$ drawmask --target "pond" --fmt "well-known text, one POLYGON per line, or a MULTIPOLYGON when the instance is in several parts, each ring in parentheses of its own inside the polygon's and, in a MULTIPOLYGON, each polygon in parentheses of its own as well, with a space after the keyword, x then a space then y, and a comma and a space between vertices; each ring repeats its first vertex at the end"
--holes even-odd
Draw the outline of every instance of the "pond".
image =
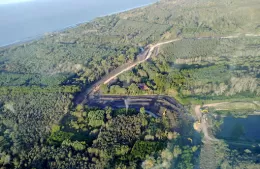
POLYGON ((223 122, 224 123, 220 126, 220 130, 217 134, 217 137, 225 139, 233 140, 237 140, 256 141, 260 141, 260 116, 258 115, 251 115, 246 118, 238 118, 231 116, 224 117, 223 122))

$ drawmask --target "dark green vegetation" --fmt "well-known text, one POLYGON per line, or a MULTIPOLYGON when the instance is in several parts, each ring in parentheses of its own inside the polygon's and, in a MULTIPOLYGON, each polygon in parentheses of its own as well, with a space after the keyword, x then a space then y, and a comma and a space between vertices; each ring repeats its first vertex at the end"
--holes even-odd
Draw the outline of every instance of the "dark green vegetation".
MULTIPOLYGON (((138 47, 162 40, 173 39, 176 37, 221 36, 241 34, 259 34, 260 30, 258 19, 259 13, 257 0, 243 1, 236 1, 228 0, 214 1, 205 3, 201 0, 194 2, 190 0, 181 1, 166 0, 148 7, 134 10, 120 14, 99 18, 87 24, 83 24, 76 28, 67 30, 63 32, 49 35, 39 40, 24 44, 7 48, 0 49, 0 70, 3 72, 0 79, 14 79, 5 81, 3 85, 57 85, 67 83, 77 83, 88 84, 100 78, 108 72, 122 64, 133 60, 139 51, 138 47), (243 8, 243 13, 236 9, 239 7, 243 8), (234 10, 232 13, 224 12, 234 10)), ((220 58, 221 51, 217 50, 214 39, 205 43, 201 43, 196 46, 187 40, 182 41, 177 48, 175 58, 184 57, 201 57, 206 60, 205 56, 212 54, 211 50, 215 51, 215 56, 220 58), (207 43, 207 47, 203 46, 207 43)), ((258 47, 257 42, 253 43, 251 39, 249 45, 244 46, 245 49, 249 49, 253 52, 258 47)), ((224 40, 224 45, 220 46, 223 52, 231 44, 244 42, 230 42, 224 40)), ((240 51, 246 53, 245 57, 252 55, 243 50, 243 46, 233 46, 233 52, 235 47, 241 49, 240 51)), ((173 57, 172 50, 167 50, 168 57, 173 57)), ((258 54, 254 53, 252 60, 258 54)), ((237 53, 237 57, 244 55, 237 53)))
POLYGON ((186 103, 193 100, 225 100, 233 98, 236 98, 240 100, 247 99, 253 99, 260 96, 260 79, 259 75, 260 65, 259 48, 257 47, 260 43, 260 37, 240 37, 242 38, 228 39, 219 39, 221 38, 196 40, 194 39, 186 39, 161 47, 158 55, 153 57, 153 60, 143 64, 124 74, 119 77, 117 84, 110 87, 110 93, 117 94, 113 91, 117 91, 119 95, 124 93, 135 94, 150 93, 167 94, 175 96, 178 93, 179 100, 186 103), (140 90, 136 90, 138 84, 143 84, 144 82, 150 89, 146 91, 140 90), (120 87, 126 88, 127 90, 120 89, 119 83, 124 85, 120 87))
MULTIPOLYGON (((135 95, 148 93, 153 94, 167 94, 175 97, 184 104, 192 101, 237 99, 243 100, 259 98, 259 81, 260 75, 259 58, 259 37, 245 36, 245 34, 260 35, 259 17, 260 13, 258 0, 214 0, 210 1, 200 0, 163 0, 151 6, 97 19, 93 21, 65 31, 48 35, 39 40, 28 43, 0 49, 0 168, 78 168, 86 166, 90 168, 120 168, 141 166, 145 168, 157 167, 162 168, 191 168, 195 165, 199 165, 203 168, 207 168, 207 162, 198 164, 195 157, 199 156, 199 147, 191 145, 187 138, 193 136, 193 130, 186 125, 179 125, 180 131, 184 129, 191 132, 179 132, 180 136, 175 137, 174 130, 167 128, 167 124, 164 119, 153 119, 139 113, 126 114, 119 110, 114 114, 108 114, 107 110, 76 108, 72 101, 79 92, 111 71, 122 64, 132 62, 140 51, 139 47, 143 47, 149 44, 176 38, 189 38, 161 47, 154 55, 153 59, 120 76, 118 81, 110 86, 102 86, 102 92, 106 93, 135 95), (223 39, 217 37, 239 35, 239 38, 223 39), (211 39, 193 39, 196 37, 216 37, 211 39)), ((241 157, 231 150, 226 150, 225 145, 208 149, 214 151, 213 156, 205 155, 211 161, 219 161, 214 167, 260 168, 258 166, 248 165, 255 154, 251 154, 246 150, 247 156, 241 157)), ((204 145, 201 155, 203 158, 204 145)))
MULTIPOLYGON (((179 133, 171 131, 168 124, 169 122, 174 123, 174 121, 170 121, 166 118, 158 119, 152 118, 145 114, 133 111, 128 115, 124 114, 118 115, 118 110, 113 111, 110 107, 103 110, 85 107, 78 105, 75 111, 67 114, 61 120, 59 124, 52 125, 50 134, 40 136, 31 134, 30 136, 41 137, 40 142, 31 142, 30 151, 26 151, 26 147, 18 147, 17 142, 22 141, 30 142, 30 137, 25 140, 21 140, 21 138, 25 139, 24 133, 20 133, 24 130, 14 131, 12 130, 18 126, 12 128, 5 123, 1 124, 1 128, 7 129, 0 138, 2 154, 0 162, 7 168, 98 168, 132 168, 141 167, 142 161, 154 156, 159 158, 164 151, 169 151, 167 147, 168 142, 174 142, 179 151, 175 150, 175 154, 176 164, 180 168, 193 165, 193 153, 197 151, 196 147, 193 148, 180 141, 186 137, 181 137, 179 133), (186 162, 178 164, 178 157, 186 162)), ((3 107, 9 110, 9 115, 13 105, 10 104, 3 107)), ((171 161, 168 165, 174 165, 171 161)))
POLYGON ((201 147, 200 160, 200 164, 201 168, 214 169, 218 168, 225 169, 233 168, 238 169, 254 169, 259 168, 259 157, 260 149, 255 148, 252 146, 256 146, 249 143, 248 144, 241 142, 233 142, 232 144, 228 142, 221 141, 210 144, 206 144, 201 147))

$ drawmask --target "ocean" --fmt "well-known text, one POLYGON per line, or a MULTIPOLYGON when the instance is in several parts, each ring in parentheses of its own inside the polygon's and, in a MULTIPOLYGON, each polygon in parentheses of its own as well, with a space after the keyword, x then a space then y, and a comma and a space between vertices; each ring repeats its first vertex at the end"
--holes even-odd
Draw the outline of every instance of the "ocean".
POLYGON ((97 17, 111 14, 116 13, 146 5, 147 5, 155 2, 159 0, 33 0, 31 1, 18 3, 4 4, 0 4, 0 46, 4 46, 19 42, 28 40, 44 35, 44 34, 56 31, 82 23, 90 21, 97 17))

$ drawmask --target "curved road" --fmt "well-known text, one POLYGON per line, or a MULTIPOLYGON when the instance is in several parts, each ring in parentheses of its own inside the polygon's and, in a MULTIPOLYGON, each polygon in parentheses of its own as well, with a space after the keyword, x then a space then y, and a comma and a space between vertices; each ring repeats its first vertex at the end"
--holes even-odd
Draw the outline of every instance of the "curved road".
MULTIPOLYGON (((110 83, 111 81, 123 73, 129 70, 130 70, 137 65, 146 61, 151 57, 155 49, 163 45, 182 40, 182 38, 179 38, 167 41, 158 43, 154 45, 148 45, 145 51, 144 51, 137 56, 139 59, 136 61, 132 63, 127 64, 120 67, 111 72, 100 80, 95 83, 92 85, 86 88, 86 90, 79 95, 76 99, 76 104, 80 104, 86 102, 88 97, 92 95, 92 97, 94 93, 99 90, 101 85, 110 83)), ((208 129, 207 121, 206 120, 203 116, 200 110, 200 105, 195 106, 195 112, 198 119, 202 119, 201 122, 201 127, 205 137, 206 142, 214 141, 218 141, 218 140, 209 136, 208 129)), ((260 35, 252 34, 248 33, 248 34, 218 37, 204 37, 190 38, 199 40, 204 39, 213 39, 217 38, 222 39, 233 39, 245 36, 246 37, 260 37, 260 35)), ((170 98, 168 96, 166 100, 170 98)), ((212 105, 207 105, 210 106, 212 105)))
MULTIPOLYGON (((160 42, 156 44, 152 45, 148 45, 145 51, 139 54, 137 57, 140 58, 140 59, 132 63, 124 65, 118 68, 111 72, 100 80, 95 83, 92 85, 86 88, 86 90, 81 93, 75 100, 76 104, 79 104, 84 102, 89 95, 92 95, 99 90, 101 85, 110 83, 111 81, 123 73, 129 70, 130 70, 137 65, 146 61, 152 56, 153 52, 156 48, 161 46, 167 44, 178 41, 182 40, 182 38, 177 38, 175 39, 163 42, 160 42)), ((241 35, 233 35, 235 36, 216 37, 205 37, 189 38, 191 39, 195 39, 199 40, 204 39, 212 39, 216 38, 223 39, 232 39, 242 37, 241 35)), ((258 35, 247 33, 249 34, 244 34, 244 36, 249 37, 260 37, 260 35, 258 35)))
POLYGON ((86 90, 79 95, 76 100, 76 104, 79 104, 84 102, 86 98, 86 96, 94 94, 95 92, 99 90, 101 85, 110 83, 111 81, 123 73, 133 68, 137 65, 142 63, 148 60, 152 55, 154 50, 158 47, 162 45, 168 44, 174 42, 182 40, 182 39, 177 38, 179 39, 175 39, 164 42, 161 42, 154 45, 148 45, 147 49, 138 55, 137 58, 142 58, 132 63, 124 65, 118 68, 111 72, 107 75, 92 85, 87 88, 86 89, 86 90))
POLYGON ((152 45, 148 50, 148 52, 144 60, 141 60, 133 64, 119 72, 115 74, 105 81, 104 84, 107 84, 117 77, 121 74, 129 70, 130 70, 137 65, 146 61, 151 57, 154 50, 155 49, 160 46, 163 45, 171 43, 177 41, 182 40, 180 39, 175 39, 173 40, 168 41, 159 43, 155 44, 157 45, 152 45))

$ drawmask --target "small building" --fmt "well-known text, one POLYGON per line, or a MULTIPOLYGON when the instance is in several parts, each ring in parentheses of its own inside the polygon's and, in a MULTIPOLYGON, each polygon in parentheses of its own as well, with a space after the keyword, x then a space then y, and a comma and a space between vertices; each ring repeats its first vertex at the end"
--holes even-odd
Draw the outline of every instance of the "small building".
POLYGON ((146 91, 150 89, 146 84, 142 83, 140 84, 138 84, 139 89, 146 91))

